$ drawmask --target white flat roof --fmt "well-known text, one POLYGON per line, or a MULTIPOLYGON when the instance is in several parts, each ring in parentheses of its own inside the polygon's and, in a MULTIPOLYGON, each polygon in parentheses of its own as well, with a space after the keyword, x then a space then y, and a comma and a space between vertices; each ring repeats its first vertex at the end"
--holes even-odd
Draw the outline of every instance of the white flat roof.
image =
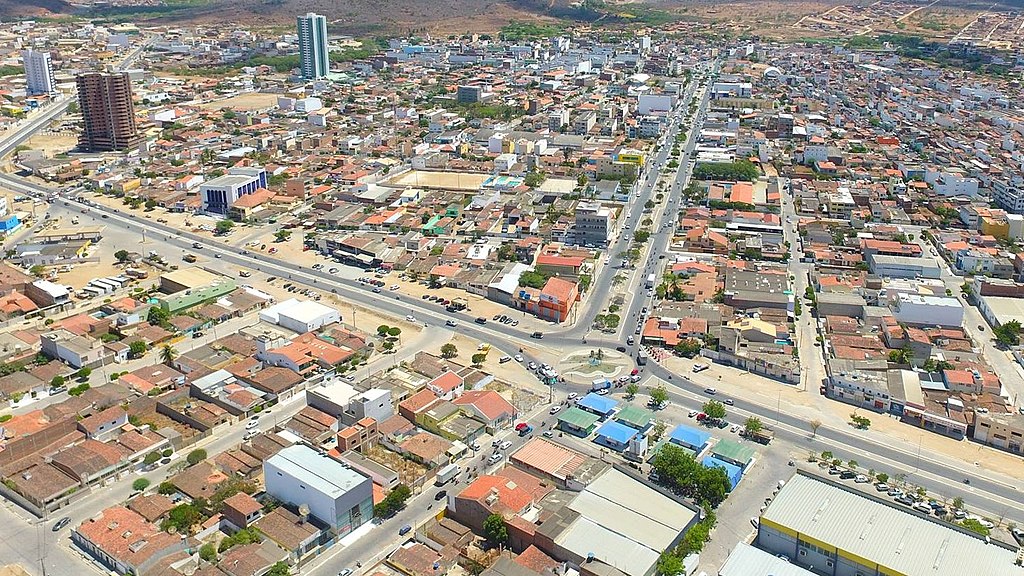
POLYGON ((783 559, 740 541, 731 551, 726 561, 718 571, 719 576, 815 576, 813 573, 783 559))
POLYGON ((311 300, 305 300, 303 301, 296 301, 285 309, 277 311, 279 314, 304 323, 312 322, 322 317, 338 313, 335 309, 311 300))
POLYGON ((267 460, 268 463, 288 473, 299 481, 324 494, 336 499, 345 494, 360 484, 370 479, 343 465, 339 462, 304 445, 299 444, 285 448, 267 460))

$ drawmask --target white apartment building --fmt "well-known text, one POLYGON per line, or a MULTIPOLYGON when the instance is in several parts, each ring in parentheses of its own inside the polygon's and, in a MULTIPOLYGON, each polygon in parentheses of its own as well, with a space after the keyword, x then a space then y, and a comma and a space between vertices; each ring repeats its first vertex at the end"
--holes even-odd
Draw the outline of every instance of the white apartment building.
POLYGON ((22 52, 26 79, 26 90, 29 95, 38 95, 56 92, 56 86, 50 52, 39 52, 28 49, 22 52))

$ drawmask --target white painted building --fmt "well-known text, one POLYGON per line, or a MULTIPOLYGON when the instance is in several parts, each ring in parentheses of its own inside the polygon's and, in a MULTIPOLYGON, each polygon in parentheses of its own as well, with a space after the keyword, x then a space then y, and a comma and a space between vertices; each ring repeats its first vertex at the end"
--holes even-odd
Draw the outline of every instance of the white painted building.
POLYGON ((317 330, 327 325, 341 321, 341 314, 335 309, 311 300, 302 301, 292 298, 261 311, 259 315, 261 320, 272 323, 301 334, 317 330))
POLYGON ((913 325, 926 326, 962 326, 964 310, 957 298, 952 297, 899 293, 893 301, 891 307, 894 316, 899 322, 913 325))
POLYGON ((267 493, 282 502, 298 507, 307 506, 310 514, 330 526, 336 535, 345 536, 373 518, 373 495, 371 478, 363 475, 322 453, 302 444, 296 444, 282 450, 264 462, 264 482, 267 493))

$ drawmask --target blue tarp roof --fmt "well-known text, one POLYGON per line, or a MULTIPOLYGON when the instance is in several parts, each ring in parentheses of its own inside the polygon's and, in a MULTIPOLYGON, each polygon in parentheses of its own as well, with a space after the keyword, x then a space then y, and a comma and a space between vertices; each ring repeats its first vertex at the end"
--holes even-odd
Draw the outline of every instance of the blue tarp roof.
POLYGON ((670 435, 670 440, 683 446, 700 448, 705 445, 711 437, 711 433, 681 424, 673 429, 670 435))
POLYGON ((716 458, 712 456, 708 456, 703 459, 702 464, 706 467, 711 467, 713 466, 725 469, 730 482, 731 489, 734 489, 740 481, 742 477, 742 469, 739 467, 725 461, 716 458))
POLYGON ((638 431, 634 428, 621 424, 616 421, 608 421, 597 430, 597 436, 607 438, 619 444, 627 444, 632 438, 638 434, 638 431))
POLYGON ((593 412, 605 415, 612 413, 619 402, 609 397, 599 395, 595 393, 589 393, 577 402, 577 406, 584 408, 593 412))

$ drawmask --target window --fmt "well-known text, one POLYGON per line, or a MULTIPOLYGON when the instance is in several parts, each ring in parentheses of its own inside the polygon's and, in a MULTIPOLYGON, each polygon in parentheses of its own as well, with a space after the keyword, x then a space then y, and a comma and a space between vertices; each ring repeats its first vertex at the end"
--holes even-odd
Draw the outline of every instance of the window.
POLYGON ((800 556, 806 556, 806 551, 804 550, 800 550, 799 553, 800 556))
POLYGON ((834 564, 833 563, 831 560, 827 560, 826 563, 828 568, 832 568, 834 564))

